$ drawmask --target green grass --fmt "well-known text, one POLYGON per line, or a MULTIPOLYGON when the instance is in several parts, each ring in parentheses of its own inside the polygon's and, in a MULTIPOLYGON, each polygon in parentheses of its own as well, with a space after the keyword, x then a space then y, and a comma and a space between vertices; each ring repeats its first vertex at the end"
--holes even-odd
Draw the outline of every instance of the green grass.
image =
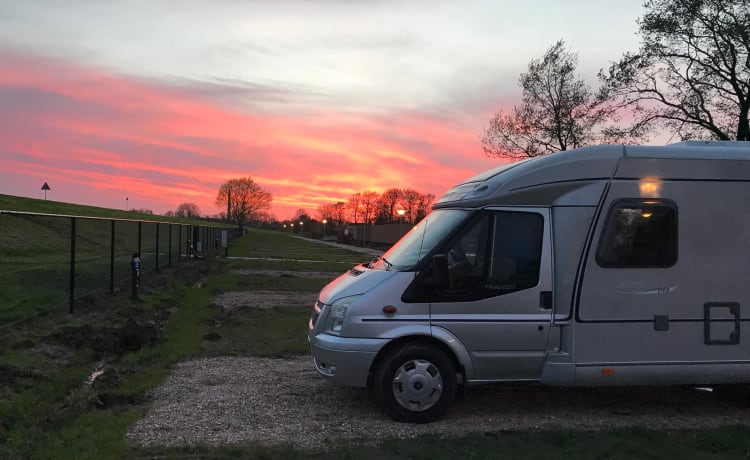
POLYGON ((118 402, 144 399, 145 393, 159 385, 168 374, 172 365, 185 358, 201 355, 203 339, 211 312, 205 307, 210 301, 208 290, 177 283, 165 289, 144 294, 141 301, 118 306, 130 310, 126 317, 167 318, 161 341, 124 355, 108 365, 118 376, 115 386, 89 386, 83 383, 101 357, 95 340, 78 343, 66 349, 69 356, 62 365, 55 365, 60 360, 51 358, 44 349, 35 351, 44 341, 46 349, 59 348, 65 340, 64 330, 92 330, 94 335, 104 320, 101 314, 92 312, 76 321, 60 324, 56 318, 50 318, 25 332, 6 333, 2 338, 3 343, 24 344, 31 347, 26 352, 33 356, 29 359, 22 359, 23 350, 4 351, 0 356, 0 364, 20 375, 28 373, 28 377, 9 379, 0 389, 0 458, 123 458, 129 449, 123 437, 127 427, 142 415, 143 407, 118 402), (108 407, 101 405, 104 399, 116 402, 108 407))
POLYGON ((27 213, 37 213, 97 217, 128 219, 143 220, 156 220, 165 222, 196 223, 200 223, 205 224, 205 222, 195 221, 188 221, 184 219, 175 218, 131 211, 97 207, 49 200, 37 199, 0 194, 0 210, 15 211, 27 213))
POLYGON ((315 277, 300 277, 292 275, 272 276, 264 274, 243 274, 229 273, 224 276, 206 281, 205 285, 210 288, 214 294, 218 294, 222 292, 239 290, 243 291, 262 290, 317 292, 336 276, 329 276, 321 278, 315 277))
MULTIPOLYGON (((206 223, 152 215, 4 195, 0 195, 0 210, 24 212, 28 214, 0 213, 0 287, 0 326, 54 308, 67 307, 70 293, 72 230, 71 218, 64 215, 86 216, 102 218, 155 220, 173 223, 217 226, 206 223), (51 213, 59 216, 39 215, 30 213, 51 213)), ((130 256, 139 249, 139 227, 141 235, 140 246, 143 272, 157 269, 157 247, 159 268, 175 262, 188 240, 189 227, 143 222, 121 221, 114 222, 114 252, 113 277, 116 284, 130 279, 130 256)), ((109 289, 112 234, 112 220, 77 218, 76 222, 75 245, 75 296, 79 297, 101 289, 109 289)))
POLYGON ((242 308, 224 312, 217 309, 210 322, 214 340, 204 342, 203 349, 205 354, 211 356, 234 355, 246 355, 266 357, 285 357, 293 355, 299 355, 307 353, 308 347, 305 335, 305 327, 310 316, 311 307, 303 309, 291 307, 277 307, 269 309, 242 308))
POLYGON ((352 263, 371 260, 373 258, 350 250, 325 245, 294 237, 288 234, 275 231, 253 230, 249 236, 233 242, 229 252, 229 256, 281 259, 286 259, 294 261, 305 260, 332 262, 352 263))
POLYGON ((44 439, 44 442, 33 449, 33 458, 54 460, 59 459, 121 459, 129 457, 130 448, 122 440, 123 434, 131 424, 137 421, 143 414, 143 409, 128 409, 116 408, 91 411, 87 411, 71 421, 61 429, 52 433, 44 439))

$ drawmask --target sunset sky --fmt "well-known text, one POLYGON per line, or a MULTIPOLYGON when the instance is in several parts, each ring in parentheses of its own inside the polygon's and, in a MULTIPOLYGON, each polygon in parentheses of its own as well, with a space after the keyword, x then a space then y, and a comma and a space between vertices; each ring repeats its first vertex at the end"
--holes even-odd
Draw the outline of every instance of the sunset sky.
POLYGON ((195 202, 206 216, 222 211, 213 204, 220 185, 228 179, 249 176, 274 196, 272 212, 278 220, 291 217, 299 207, 315 217, 318 204, 345 200, 358 191, 409 187, 439 196, 461 180, 501 162, 484 156, 478 136, 494 112, 520 102, 519 74, 559 38, 579 54, 579 73, 594 84, 596 72, 627 50, 637 51, 636 20, 643 12, 640 0, 610 2, 599 0, 536 1, 474 0, 0 0, 0 194, 42 198, 41 184, 49 183, 48 199, 111 208, 146 208, 160 215, 185 202, 195 202))

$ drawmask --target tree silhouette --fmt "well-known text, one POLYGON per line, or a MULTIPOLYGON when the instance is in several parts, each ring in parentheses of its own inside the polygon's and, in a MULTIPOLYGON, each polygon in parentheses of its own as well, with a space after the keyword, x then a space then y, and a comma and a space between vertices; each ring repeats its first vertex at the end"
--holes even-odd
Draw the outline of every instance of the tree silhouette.
POLYGON ((247 222, 255 220, 263 220, 267 218, 273 197, 271 193, 264 190, 249 177, 243 177, 245 178, 233 179, 221 185, 216 198, 216 205, 220 207, 227 207, 229 211, 228 217, 236 222, 239 228, 244 228, 247 222))
POLYGON ((616 100, 620 106, 634 111, 634 129, 666 128, 681 138, 704 138, 750 140, 750 125, 747 118, 750 107, 750 3, 746 0, 649 0, 644 5, 647 11, 638 21, 642 43, 639 52, 625 54, 606 71, 602 70, 599 75, 605 85, 603 91, 606 97, 616 100))

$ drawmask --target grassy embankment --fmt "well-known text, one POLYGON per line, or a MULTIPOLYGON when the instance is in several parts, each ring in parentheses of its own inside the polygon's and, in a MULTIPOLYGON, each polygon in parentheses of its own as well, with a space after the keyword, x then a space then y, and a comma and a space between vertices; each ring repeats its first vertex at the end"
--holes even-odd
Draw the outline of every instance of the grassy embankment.
POLYGON ((270 275, 242 275, 234 269, 300 270, 337 272, 368 257, 292 238, 287 234, 253 231, 246 237, 234 241, 229 255, 260 258, 254 260, 226 259, 185 263, 152 281, 137 302, 122 296, 87 299, 73 315, 56 311, 15 325, 11 330, 0 330, 0 458, 100 458, 295 458, 299 459, 348 458, 354 459, 557 458, 585 459, 678 458, 733 459, 750 457, 750 429, 745 426, 706 430, 653 431, 637 428, 622 430, 479 433, 454 439, 388 440, 373 446, 343 446, 336 451, 312 452, 281 446, 272 448, 255 445, 236 447, 136 448, 125 441, 126 428, 143 415, 148 402, 146 393, 160 384, 177 361, 192 357, 225 355, 282 356, 306 353, 303 330, 310 310, 279 305, 267 310, 243 309, 227 312, 211 305, 214 296, 228 290, 289 289, 315 293, 328 279, 286 276, 282 288, 270 275), (101 362, 102 375, 91 385, 84 383, 93 370, 101 362), (212 333, 221 335, 221 340, 206 340, 212 333), (318 263, 293 261, 301 259, 323 261, 318 263))
MULTIPOLYGON (((69 296, 71 240, 71 218, 2 213, 0 217, 0 286, 0 325, 57 307, 67 308, 69 296)), ((79 295, 109 286, 111 225, 110 220, 76 219, 76 238, 75 293, 79 295)), ((0 210, 67 216, 83 216, 113 219, 144 220, 205 225, 207 222, 198 222, 121 210, 116 210, 4 195, 0 195, 0 210)), ((138 223, 121 221, 116 223, 114 277, 116 281, 129 280, 131 254, 138 249, 138 223)), ((177 258, 179 231, 183 233, 183 241, 187 240, 187 230, 173 226, 169 229, 162 225, 159 240, 160 266, 167 265, 169 256, 173 261, 177 258), (169 230, 173 235, 170 249, 169 230)), ((142 228, 143 266, 146 272, 155 268, 155 224, 144 224, 142 228)))

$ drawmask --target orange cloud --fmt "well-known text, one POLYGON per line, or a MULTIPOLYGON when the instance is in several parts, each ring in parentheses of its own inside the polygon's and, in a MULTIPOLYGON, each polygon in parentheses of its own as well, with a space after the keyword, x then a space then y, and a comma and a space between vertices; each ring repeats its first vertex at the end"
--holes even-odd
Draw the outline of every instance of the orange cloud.
POLYGON ((0 54, 0 117, 7 121, 0 125, 0 193, 37 197, 38 183, 49 182, 53 188, 50 199, 117 208, 122 207, 127 196, 131 207, 148 208, 159 214, 174 209, 182 202, 195 202, 206 215, 220 212, 213 203, 219 185, 230 178, 248 175, 274 195, 273 213, 281 219, 291 216, 299 207, 314 215, 318 204, 345 200, 353 193, 366 190, 382 191, 394 187, 408 187, 438 195, 461 180, 497 163, 484 157, 478 142, 479 126, 466 126, 450 119, 417 112, 380 114, 344 113, 322 107, 303 115, 233 107, 188 91, 159 83, 120 76, 59 61, 0 54))

